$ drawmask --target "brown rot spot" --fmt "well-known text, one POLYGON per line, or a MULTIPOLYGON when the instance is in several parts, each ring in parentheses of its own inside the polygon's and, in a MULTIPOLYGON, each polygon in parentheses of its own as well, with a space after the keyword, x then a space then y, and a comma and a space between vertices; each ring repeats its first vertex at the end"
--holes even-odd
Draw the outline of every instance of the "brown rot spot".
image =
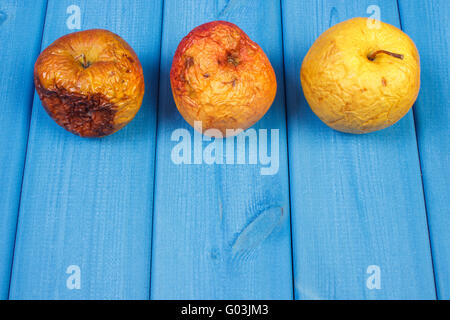
POLYGON ((124 54, 123 52, 122 57, 125 57, 130 63, 134 63, 134 59, 127 54, 125 52, 124 54))
POLYGON ((232 85, 230 86, 235 87, 237 82, 237 80, 235 77, 233 80, 225 82, 221 82, 225 85, 232 85))
POLYGON ((387 81, 383 76, 381 79, 382 85, 386 87, 387 85, 387 81))
POLYGON ((189 56, 187 56, 185 60, 185 69, 189 69, 190 67, 194 65, 194 58, 189 56))
POLYGON ((53 90, 48 90, 42 86, 38 80, 35 80, 36 88, 44 107, 47 112, 57 123, 68 131, 83 137, 100 137, 105 136, 114 132, 114 118, 116 111, 116 107, 102 94, 96 94, 86 95, 70 92, 63 88, 57 88, 53 90))

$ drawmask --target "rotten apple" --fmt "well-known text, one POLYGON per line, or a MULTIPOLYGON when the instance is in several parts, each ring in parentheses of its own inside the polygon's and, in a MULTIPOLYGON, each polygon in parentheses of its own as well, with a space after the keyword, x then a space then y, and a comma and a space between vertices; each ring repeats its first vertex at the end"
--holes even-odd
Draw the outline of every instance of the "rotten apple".
POLYGON ((389 24, 378 21, 374 23, 366 18, 354 18, 335 25, 323 33, 312 45, 303 61, 301 72, 301 82, 305 97, 314 113, 329 126, 337 130, 350 133, 367 133, 385 128, 397 122, 409 111, 416 99, 420 88, 420 64, 418 52, 412 40, 401 30, 389 24))
POLYGON ((58 39, 45 49, 36 60, 34 71, 34 81, 37 92, 47 113, 61 126, 72 133, 84 137, 100 137, 112 134, 122 128, 132 120, 140 108, 144 93, 144 80, 142 67, 133 49, 119 36, 107 30, 95 29, 68 34, 58 39))
POLYGON ((195 121, 201 121, 203 129, 218 129, 225 137, 238 133, 237 129, 245 129, 253 125, 267 112, 274 100, 276 93, 277 85, 274 71, 267 57, 261 48, 254 42, 238 27, 231 23, 223 21, 214 21, 196 27, 180 42, 174 56, 170 73, 172 91, 177 108, 186 121, 193 127, 195 121))

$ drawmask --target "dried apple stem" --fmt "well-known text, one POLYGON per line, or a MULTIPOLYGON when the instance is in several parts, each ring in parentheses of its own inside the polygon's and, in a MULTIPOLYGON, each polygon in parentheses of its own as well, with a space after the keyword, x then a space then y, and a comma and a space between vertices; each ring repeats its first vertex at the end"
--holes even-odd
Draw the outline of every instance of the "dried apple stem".
POLYGON ((371 53, 367 56, 368 59, 372 61, 374 60, 377 54, 382 53, 387 54, 396 58, 403 59, 404 57, 404 55, 402 54, 393 53, 385 50, 378 50, 371 53))
POLYGON ((90 65, 89 61, 88 63, 86 57, 83 53, 81 54, 75 58, 75 59, 79 61, 81 59, 83 60, 79 62, 81 63, 81 64, 84 69, 85 69, 90 66, 90 65))

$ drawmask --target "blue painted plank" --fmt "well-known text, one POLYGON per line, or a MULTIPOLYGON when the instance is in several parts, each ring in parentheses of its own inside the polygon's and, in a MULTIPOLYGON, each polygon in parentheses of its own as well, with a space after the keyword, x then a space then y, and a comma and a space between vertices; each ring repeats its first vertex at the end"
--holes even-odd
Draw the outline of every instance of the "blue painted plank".
POLYGON ((146 93, 141 109, 135 119, 125 128, 112 136, 100 139, 82 139, 63 130, 48 117, 36 95, 34 101, 19 217, 10 296, 13 299, 108 299, 113 298, 144 299, 149 297, 154 157, 155 147, 156 102, 158 90, 160 42, 162 1, 134 1, 131 7, 129 1, 96 1, 66 0, 62 1, 49 1, 44 32, 43 49, 59 37, 72 31, 67 26, 76 26, 73 20, 67 21, 76 8, 68 6, 77 5, 81 10, 81 29, 106 28, 122 36, 135 50, 143 66, 146 83, 146 93), (78 266, 81 273, 81 289, 71 289, 72 280, 76 280, 78 266))
POLYGON ((378 5, 382 21, 399 26, 399 19, 396 1, 312 1, 302 2, 286 0, 282 2, 285 67, 288 113, 288 130, 293 244, 295 295, 296 299, 412 299, 417 298, 436 299, 429 242, 413 116, 411 112, 394 126, 379 132, 363 135, 344 134, 328 128, 312 113, 302 93, 299 74, 303 57, 316 38, 332 25, 352 17, 369 16, 366 11, 370 5, 378 5), (366 283, 374 284, 378 269, 381 288, 376 289, 366 283))
MULTIPOLYGON (((164 21, 161 60, 161 72, 157 143, 155 195, 151 284, 151 299, 292 299, 292 276, 288 184, 282 51, 281 16, 279 1, 222 1, 196 0, 182 1, 166 0, 164 7, 164 21), (176 129, 187 129, 192 139, 194 130, 180 117, 173 100, 169 79, 169 72, 176 47, 183 37, 196 26, 214 20, 226 20, 237 24, 266 52, 277 74, 278 92, 276 100, 268 113, 253 129, 279 129, 279 169, 276 175, 261 175, 262 164, 188 164, 176 165, 171 159, 171 151, 177 143, 170 138, 176 129)), ((232 153, 224 151, 224 158, 232 153)), ((203 148, 210 143, 203 142, 203 148)), ((190 149, 194 153, 194 144, 190 149)))
POLYGON ((33 69, 34 61, 39 53, 45 13, 46 0, 32 2, 7 0, 0 3, 0 59, 1 63, 0 82, 2 86, 0 93, 0 299, 6 299, 8 294, 18 211, 27 140, 28 136, 29 121, 33 95, 33 69))
POLYGON ((437 1, 422 1, 418 2, 400 1, 399 6, 403 30, 409 34, 415 42, 421 56, 421 90, 414 109, 417 137, 419 148, 426 204, 431 241, 438 299, 450 299, 450 211, 449 207, 450 175, 450 112, 448 105, 450 98, 450 64, 448 60, 448 53, 450 49, 449 29, 450 3, 444 0, 437 1))

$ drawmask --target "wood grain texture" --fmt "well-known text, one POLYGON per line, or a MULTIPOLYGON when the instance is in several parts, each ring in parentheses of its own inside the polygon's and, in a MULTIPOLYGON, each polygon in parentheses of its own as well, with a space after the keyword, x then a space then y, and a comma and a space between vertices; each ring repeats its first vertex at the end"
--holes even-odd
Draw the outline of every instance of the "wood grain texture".
POLYGON ((448 104, 450 99, 450 66, 448 55, 450 49, 449 30, 450 3, 444 0, 440 1, 433 1, 429 0, 416 2, 406 1, 399 1, 402 28, 415 42, 421 56, 421 90, 414 109, 417 137, 419 148, 429 226, 430 232, 438 299, 450 299, 450 210, 448 205, 450 188, 450 112, 448 104))
POLYGON ((415 298, 436 299, 425 209, 413 118, 411 112, 394 126, 379 132, 363 135, 354 135, 337 132, 327 127, 312 113, 302 93, 299 74, 302 60, 314 40, 325 30, 338 22, 357 16, 370 16, 366 12, 369 5, 377 5, 380 9, 382 21, 399 26, 399 20, 396 1, 305 1, 283 0, 282 5, 284 36, 284 52, 288 113, 288 130, 294 263, 295 295, 296 299, 411 299, 415 298), (372 265, 380 266, 381 274, 381 288, 369 290, 366 284, 368 277, 367 268, 372 265))
POLYGON ((33 94, 33 85, 32 81, 34 61, 39 53, 40 43, 44 21, 46 1, 35 1, 31 2, 7 0, 0 3, 0 58, 1 64, 0 81, 1 85, 0 96, 0 234, 0 299, 6 299, 8 295, 11 267, 16 229, 21 187, 33 94))
POLYGON ((151 299, 292 299, 292 286, 287 157, 286 145, 280 2, 276 0, 264 1, 248 1, 238 0, 222 1, 196 0, 182 1, 166 0, 164 7, 164 24, 163 31, 157 143, 155 198, 151 284, 151 299), (179 42, 194 27, 213 20, 225 20, 235 23, 245 31, 267 54, 277 74, 278 90, 277 97, 269 112, 254 128, 279 129, 280 168, 277 174, 272 176, 260 174, 261 165, 176 165, 171 160, 171 150, 176 144, 171 138, 172 131, 179 128, 187 128, 192 136, 194 131, 180 116, 173 101, 169 79, 169 72, 173 55, 179 42))
POLYGON ((70 32, 66 26, 67 8, 72 4, 81 8, 81 29, 106 28, 122 36, 135 50, 143 66, 146 83, 146 93, 142 107, 135 119, 124 129, 112 136, 100 139, 83 139, 66 132, 49 118, 36 95, 34 100, 20 209, 12 278, 10 299, 107 299, 111 298, 144 299, 149 297, 153 183, 155 141, 156 107, 158 88, 162 1, 133 1, 132 7, 128 0, 103 1, 71 0, 67 1, 49 1, 44 32, 43 49, 59 37, 70 32), (81 268, 81 289, 68 290, 66 283, 69 276, 66 271, 71 264, 81 268))

